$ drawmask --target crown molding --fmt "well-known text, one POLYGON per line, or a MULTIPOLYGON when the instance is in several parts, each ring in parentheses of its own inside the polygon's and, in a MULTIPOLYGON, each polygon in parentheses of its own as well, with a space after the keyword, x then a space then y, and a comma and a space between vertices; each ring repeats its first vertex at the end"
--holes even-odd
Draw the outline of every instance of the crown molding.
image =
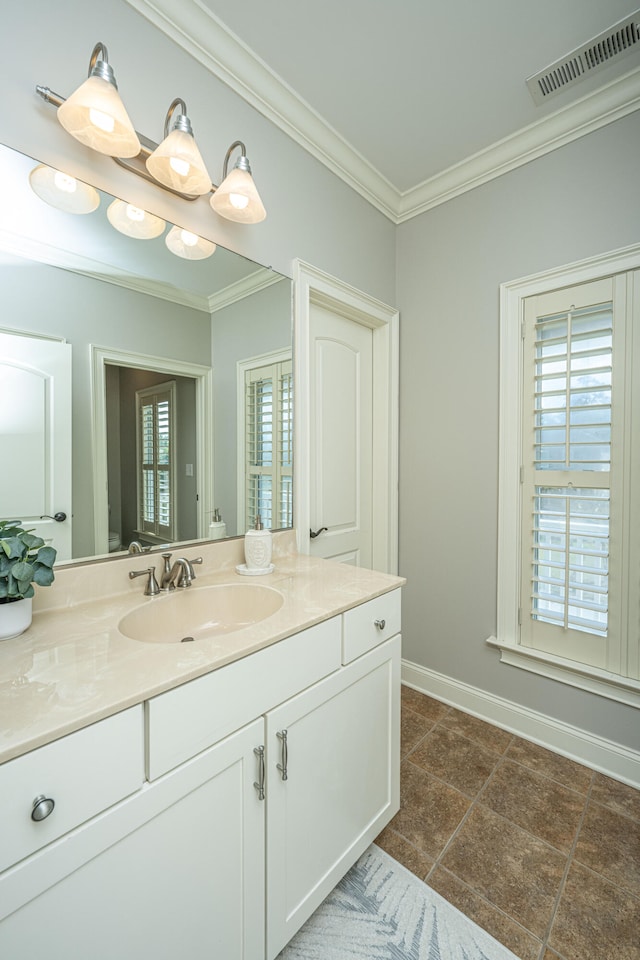
POLYGON ((396 214, 398 224, 455 197, 557 149, 629 114, 640 108, 640 67, 625 76, 576 101, 503 139, 402 194, 396 214))
POLYGON ((397 225, 629 114, 640 108, 640 68, 543 118, 432 177, 408 191, 401 192, 378 171, 198 0, 124 0, 133 8, 180 46, 219 79, 397 225))
POLYGON ((208 310, 212 314, 262 290, 285 279, 282 275, 262 268, 225 287, 208 297, 208 310))
POLYGON ((394 221, 401 193, 259 58, 220 20, 197 0, 124 0, 243 99, 389 218, 394 221))
POLYGON ((283 280, 283 276, 262 268, 208 296, 199 296, 177 287, 159 281, 123 271, 106 273, 106 265, 39 240, 28 237, 0 228, 0 251, 28 260, 63 269, 88 278, 110 283, 137 293, 154 297, 199 311, 211 314, 283 280))
POLYGON ((47 243, 17 234, 0 228, 0 250, 24 259, 63 269, 73 273, 112 284, 141 294, 148 295, 209 314, 208 297, 196 296, 186 291, 162 282, 146 278, 124 271, 108 273, 106 265, 47 243))

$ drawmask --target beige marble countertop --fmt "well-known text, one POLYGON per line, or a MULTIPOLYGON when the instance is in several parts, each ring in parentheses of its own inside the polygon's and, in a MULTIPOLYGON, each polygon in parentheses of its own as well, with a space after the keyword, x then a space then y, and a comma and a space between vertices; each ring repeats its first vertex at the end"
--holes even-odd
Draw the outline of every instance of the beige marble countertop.
POLYGON ((180 552, 189 557, 204 556, 191 592, 215 584, 257 582, 280 591, 285 599, 280 609, 264 621, 221 636, 201 638, 192 643, 150 643, 131 640, 118 631, 118 623, 126 613, 142 604, 171 603, 172 596, 143 597, 145 577, 130 581, 127 571, 161 563, 158 556, 129 557, 104 563, 58 569, 55 584, 35 597, 33 626, 20 637, 0 643, 0 764, 10 759, 231 662, 402 585, 405 581, 398 577, 297 554, 293 532, 274 535, 274 572, 255 579, 239 575, 234 566, 242 561, 242 539, 191 547, 180 552))

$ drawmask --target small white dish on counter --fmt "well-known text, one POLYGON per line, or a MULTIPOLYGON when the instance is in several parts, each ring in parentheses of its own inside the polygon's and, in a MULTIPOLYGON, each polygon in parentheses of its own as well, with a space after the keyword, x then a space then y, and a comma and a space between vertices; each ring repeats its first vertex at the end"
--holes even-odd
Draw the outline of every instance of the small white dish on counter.
POLYGON ((271 563, 265 568, 250 568, 245 564, 240 564, 235 567, 237 573, 246 576, 266 575, 272 573, 275 568, 275 564, 271 563))

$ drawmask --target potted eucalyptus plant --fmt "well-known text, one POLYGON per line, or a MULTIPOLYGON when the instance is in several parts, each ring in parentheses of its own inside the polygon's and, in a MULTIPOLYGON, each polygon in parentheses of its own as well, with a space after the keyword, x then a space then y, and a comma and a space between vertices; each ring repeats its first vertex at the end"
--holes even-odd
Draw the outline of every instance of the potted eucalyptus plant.
POLYGON ((56 558, 56 551, 53 547, 45 545, 45 541, 20 525, 20 521, 0 520, 0 640, 9 639, 20 635, 30 626, 32 619, 32 599, 34 595, 34 584, 41 586, 49 586, 54 580, 53 566, 56 558))

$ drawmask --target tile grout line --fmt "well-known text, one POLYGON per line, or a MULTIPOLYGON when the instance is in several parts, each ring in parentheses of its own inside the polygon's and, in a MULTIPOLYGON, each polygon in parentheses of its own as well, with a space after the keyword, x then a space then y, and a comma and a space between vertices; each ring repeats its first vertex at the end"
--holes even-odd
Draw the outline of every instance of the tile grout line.
POLYGON ((578 841, 585 819, 595 780, 596 773, 593 770, 590 784, 586 794, 582 814, 579 821, 572 844, 568 853, 567 860, 551 912, 549 921, 543 939, 541 951, 538 960, 543 960, 545 951, 549 945, 548 941, 555 921, 559 905, 565 888, 567 877, 574 860, 574 856, 578 841))

